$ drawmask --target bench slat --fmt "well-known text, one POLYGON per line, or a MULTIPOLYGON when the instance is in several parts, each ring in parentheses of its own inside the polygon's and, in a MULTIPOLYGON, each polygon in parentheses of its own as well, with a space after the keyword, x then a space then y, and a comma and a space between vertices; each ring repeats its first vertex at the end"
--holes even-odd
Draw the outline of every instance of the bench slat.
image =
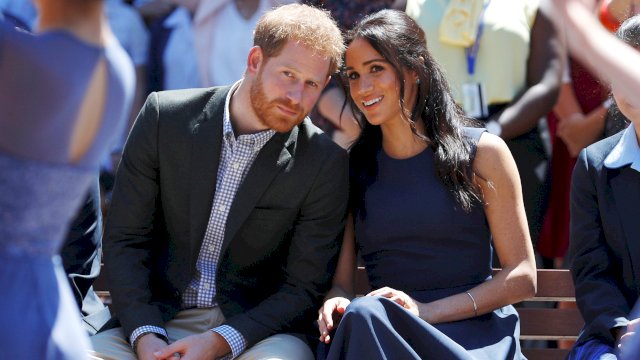
POLYGON ((521 339, 540 340, 576 340, 579 332, 584 324, 582 317, 578 309, 562 309, 522 308, 517 309, 521 319, 521 339))
POLYGON ((542 301, 548 301, 552 300, 559 301, 575 301, 575 290, 572 277, 570 272, 566 270, 548 269, 539 269, 537 272, 537 293, 535 298, 540 299, 550 299, 548 300, 539 300, 542 301))
POLYGON ((569 350, 557 349, 546 349, 530 348, 526 348, 521 350, 525 356, 529 360, 565 360, 569 353, 569 350))
MULTIPOLYGON (((537 292, 535 297, 527 299, 526 301, 537 301, 541 302, 550 301, 556 301, 575 302, 575 290, 572 275, 567 269, 537 269, 537 292)), ((500 271, 500 269, 493 269, 493 275, 500 271)))

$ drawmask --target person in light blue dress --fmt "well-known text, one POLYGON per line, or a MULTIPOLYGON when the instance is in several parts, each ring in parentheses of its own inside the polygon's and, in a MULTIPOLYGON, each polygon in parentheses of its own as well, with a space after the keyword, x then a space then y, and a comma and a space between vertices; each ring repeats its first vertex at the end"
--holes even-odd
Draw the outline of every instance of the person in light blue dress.
POLYGON ((330 345, 326 357, 330 359, 522 359, 519 343, 519 317, 512 304, 532 296, 536 287, 536 272, 516 165, 504 141, 472 124, 455 104, 442 71, 427 50, 424 33, 416 23, 403 12, 384 10, 365 18, 348 33, 344 72, 352 105, 363 124, 362 134, 350 152, 350 215, 333 284, 318 317, 320 341, 330 345), (357 251, 364 262, 373 291, 360 298, 353 299, 354 274, 357 251), (503 267, 493 277, 491 267, 492 243, 503 267))
POLYGON ((0 175, 0 287, 3 291, 0 301, 0 345, 4 358, 23 359, 83 359, 88 357, 89 341, 80 321, 79 312, 62 268, 59 252, 71 221, 83 202, 89 188, 97 177, 99 162, 116 134, 120 131, 129 112, 134 83, 133 68, 125 53, 114 39, 103 17, 102 1, 42 0, 37 3, 41 14, 36 36, 20 31, 0 19, 0 175))

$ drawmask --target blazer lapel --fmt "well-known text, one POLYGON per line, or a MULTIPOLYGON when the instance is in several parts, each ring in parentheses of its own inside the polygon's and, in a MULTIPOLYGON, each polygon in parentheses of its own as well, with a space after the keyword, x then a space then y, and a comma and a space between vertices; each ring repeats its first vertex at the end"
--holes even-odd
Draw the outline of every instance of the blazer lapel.
POLYGON ((251 212, 262 195, 277 174, 289 164, 295 151, 295 147, 298 134, 298 127, 294 127, 290 133, 276 133, 263 148, 258 154, 244 180, 241 184, 237 192, 228 216, 222 248, 222 253, 224 253, 230 242, 251 212))
POLYGON ((189 263, 195 265, 207 226, 216 187, 217 174, 220 158, 222 139, 222 122, 224 114, 224 105, 230 86, 216 92, 210 99, 200 117, 194 120, 190 126, 193 134, 190 164, 190 186, 189 190, 190 202, 190 252, 191 258, 189 263))
POLYGON ((619 174, 611 179, 611 185, 615 199, 616 207, 621 219, 621 223, 624 233, 636 279, 640 279, 640 219, 638 216, 638 211, 640 195, 640 173, 627 166, 619 170, 619 174))

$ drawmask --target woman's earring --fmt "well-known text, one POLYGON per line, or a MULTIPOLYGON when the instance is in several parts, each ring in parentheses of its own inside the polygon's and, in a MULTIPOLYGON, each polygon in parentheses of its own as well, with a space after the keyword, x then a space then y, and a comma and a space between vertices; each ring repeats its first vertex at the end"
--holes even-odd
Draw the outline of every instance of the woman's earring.
POLYGON ((415 82, 417 86, 418 85, 420 84, 420 80, 418 77, 415 82))

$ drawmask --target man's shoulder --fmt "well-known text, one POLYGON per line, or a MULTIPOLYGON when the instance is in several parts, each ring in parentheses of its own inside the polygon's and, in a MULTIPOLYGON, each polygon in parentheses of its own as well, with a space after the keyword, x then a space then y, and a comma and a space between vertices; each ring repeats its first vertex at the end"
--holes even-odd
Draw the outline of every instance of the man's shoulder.
POLYGON ((340 152, 344 152, 346 155, 346 151, 338 145, 327 135, 323 132, 320 128, 313 124, 309 117, 306 117, 303 121, 299 126, 301 131, 300 131, 298 136, 300 141, 302 136, 302 140, 308 142, 311 147, 317 148, 330 153, 340 152))
POLYGON ((296 152, 310 163, 319 164, 324 163, 328 161, 333 163, 337 166, 348 159, 347 151, 334 142, 332 139, 319 128, 307 117, 299 126, 297 139, 299 151, 296 152))
POLYGON ((197 107, 200 105, 200 110, 210 101, 215 101, 218 97, 220 101, 224 101, 226 93, 229 91, 230 87, 228 86, 222 87, 198 88, 159 91, 156 94, 159 107, 165 110, 189 108, 197 107))
POLYGON ((585 150, 585 154, 587 163, 592 167, 598 170, 604 168, 604 162, 606 158, 611 152, 613 148, 617 145, 621 138, 624 132, 624 130, 616 134, 601 140, 595 143, 588 146, 585 150))

